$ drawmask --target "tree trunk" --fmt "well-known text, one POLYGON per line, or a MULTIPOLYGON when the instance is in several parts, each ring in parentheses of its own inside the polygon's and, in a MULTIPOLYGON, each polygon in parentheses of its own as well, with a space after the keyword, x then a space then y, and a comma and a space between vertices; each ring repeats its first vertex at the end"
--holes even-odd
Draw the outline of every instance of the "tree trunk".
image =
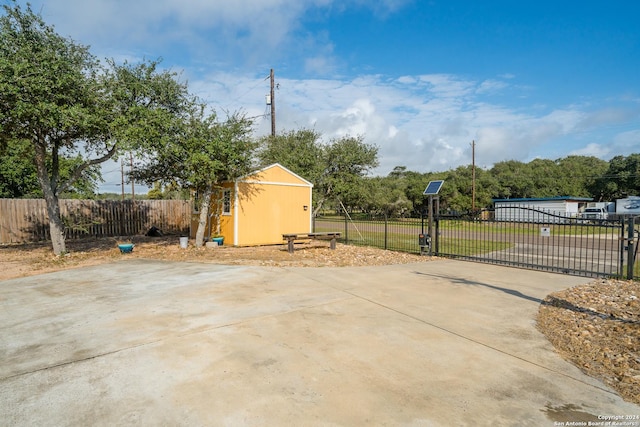
POLYGON ((312 214, 315 219, 320 213, 322 209, 324 202, 327 199, 323 196, 316 205, 315 209, 314 209, 312 214))
POLYGON ((47 195, 45 190, 45 198, 49 219, 50 233, 54 255, 63 255, 66 251, 65 235, 64 234, 65 228, 61 218, 59 202, 57 195, 50 191, 48 191, 49 195, 47 195))
POLYGON ((43 193, 48 213, 51 239, 54 254, 59 256, 64 254, 66 250, 64 231, 64 225, 61 218, 59 202, 58 196, 51 180, 49 177, 46 165, 46 144, 39 140, 35 145, 35 160, 38 179, 43 193))
POLYGON ((200 208, 200 212, 197 230, 195 240, 195 246, 198 248, 203 246, 204 242, 204 237, 207 220, 209 217, 209 213, 211 202, 211 198, 213 191, 211 186, 207 187, 202 195, 200 208))

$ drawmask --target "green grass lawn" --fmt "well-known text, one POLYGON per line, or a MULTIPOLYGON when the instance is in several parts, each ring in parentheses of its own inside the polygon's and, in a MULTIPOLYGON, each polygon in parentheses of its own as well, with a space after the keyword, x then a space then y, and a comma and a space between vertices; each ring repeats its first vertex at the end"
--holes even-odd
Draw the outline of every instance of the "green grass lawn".
MULTIPOLYGON (((419 229, 414 224, 415 233, 399 232, 396 228, 397 224, 389 225, 385 243, 385 235, 384 231, 371 231, 371 222, 362 222, 357 229, 349 230, 348 243, 357 245, 370 246, 408 252, 419 253, 420 249, 418 242, 418 237, 419 229)), ((470 239, 449 238, 443 239, 439 242, 439 251, 445 254, 476 255, 505 249, 513 245, 506 242, 481 241, 470 239)), ((339 231, 337 227, 317 224, 315 230, 319 232, 334 231, 339 231)), ((341 223, 335 223, 331 225, 344 225, 341 223)), ((344 234, 341 239, 344 240, 344 234)))
POLYGON ((513 234, 514 233, 536 235, 540 233, 541 228, 549 228, 551 233, 557 235, 571 236, 576 235, 607 234, 616 233, 614 228, 590 224, 541 224, 483 221, 473 222, 467 221, 441 220, 439 226, 441 231, 448 230, 458 230, 462 229, 473 232, 513 234))
MULTIPOLYGON (((585 223, 557 224, 540 224, 509 222, 479 221, 440 219, 439 224, 440 231, 451 231, 464 230, 470 232, 497 233, 511 234, 515 233, 535 235, 539 234, 542 227, 549 228, 552 234, 570 236, 574 235, 607 234, 616 233, 618 229, 604 226, 585 223)), ((419 229, 423 222, 417 218, 387 220, 387 227, 392 227, 396 229, 419 229)), ((347 223, 356 228, 377 226, 384 227, 385 222, 382 218, 373 220, 352 220, 347 223)), ((317 224, 330 223, 334 226, 344 228, 344 218, 336 217, 323 217, 323 219, 317 220, 317 224)), ((425 218, 424 224, 425 230, 428 222, 425 218)))

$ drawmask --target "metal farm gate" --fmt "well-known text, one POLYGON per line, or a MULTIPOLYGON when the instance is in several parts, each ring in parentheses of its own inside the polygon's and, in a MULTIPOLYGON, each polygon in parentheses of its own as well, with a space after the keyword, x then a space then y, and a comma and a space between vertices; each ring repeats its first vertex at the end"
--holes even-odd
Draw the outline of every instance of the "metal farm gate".
POLYGON ((638 235, 633 217, 622 217, 595 221, 564 213, 559 213, 518 206, 505 206, 472 214, 434 213, 430 220, 426 214, 421 218, 393 218, 364 214, 338 215, 314 218, 314 231, 342 232, 341 243, 378 247, 384 249, 432 255, 485 263, 489 263, 590 277, 615 277, 627 279, 640 279, 640 263, 636 261, 638 257, 638 235))
POLYGON ((609 219, 592 221, 553 212, 514 206, 500 208, 519 212, 499 212, 495 210, 488 210, 475 214, 435 215, 435 232, 431 244, 431 252, 439 256, 532 269, 550 271, 589 277, 618 277, 631 279, 639 275, 635 261, 637 253, 637 233, 634 229, 634 218, 609 219), (507 222, 495 218, 510 218, 507 222))

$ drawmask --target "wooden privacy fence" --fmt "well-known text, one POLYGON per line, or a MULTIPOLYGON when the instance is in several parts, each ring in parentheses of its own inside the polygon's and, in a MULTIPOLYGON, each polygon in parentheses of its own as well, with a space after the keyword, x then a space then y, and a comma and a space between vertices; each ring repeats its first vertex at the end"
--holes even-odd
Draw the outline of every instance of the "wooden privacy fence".
MULTIPOLYGON (((64 199, 59 201, 67 238, 126 236, 143 234, 154 225, 164 233, 188 234, 191 220, 191 202, 183 200, 139 200, 135 201, 87 200, 64 199)), ((44 199, 0 199, 0 243, 20 243, 50 240, 49 221, 44 199)))

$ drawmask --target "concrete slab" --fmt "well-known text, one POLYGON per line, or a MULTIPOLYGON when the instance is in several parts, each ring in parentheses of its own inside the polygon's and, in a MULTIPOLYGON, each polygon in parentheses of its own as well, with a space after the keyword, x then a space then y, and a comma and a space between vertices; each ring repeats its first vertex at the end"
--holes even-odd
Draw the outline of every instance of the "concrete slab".
POLYGON ((134 260, 0 282, 0 411, 3 426, 37 425, 310 425, 541 426, 572 422, 598 422, 607 416, 640 415, 640 408, 619 398, 612 390, 562 360, 534 326, 538 304, 548 293, 590 281, 584 278, 447 260, 395 266, 346 268, 270 268, 134 260))

